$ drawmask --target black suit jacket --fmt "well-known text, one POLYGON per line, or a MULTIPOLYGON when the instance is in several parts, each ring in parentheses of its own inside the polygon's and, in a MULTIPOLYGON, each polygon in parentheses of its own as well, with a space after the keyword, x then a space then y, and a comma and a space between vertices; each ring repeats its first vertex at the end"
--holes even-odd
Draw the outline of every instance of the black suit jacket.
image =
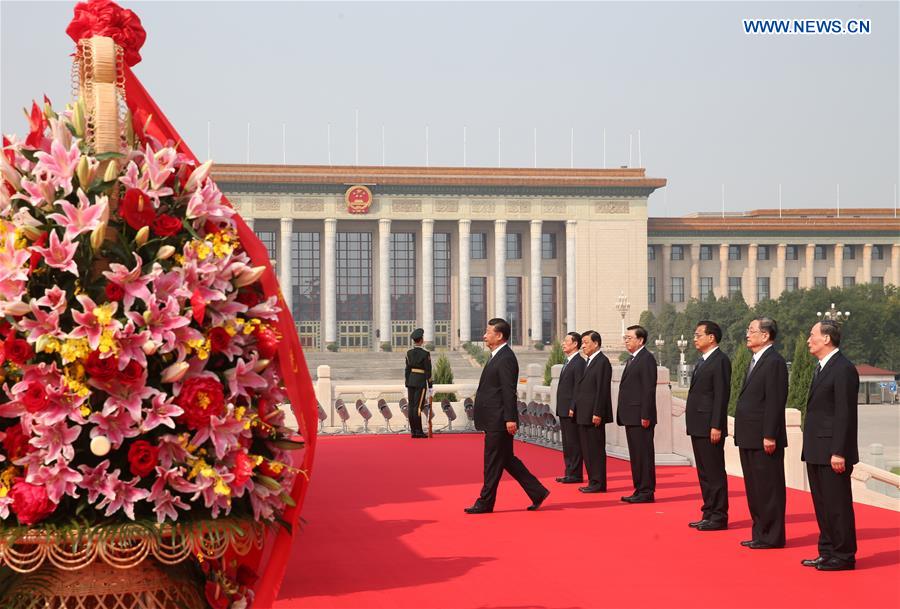
POLYGON ((496 355, 489 360, 482 371, 474 402, 474 419, 476 429, 482 431, 506 431, 506 422, 518 422, 517 397, 517 389, 519 370, 517 358, 508 344, 498 351, 496 355))
POLYGON ((641 419, 648 419, 651 425, 655 425, 657 421, 656 394, 657 374, 657 363, 654 356, 644 347, 626 366, 620 382, 617 409, 617 424, 624 426, 641 425, 641 419))
POLYGON ((735 418, 735 444, 740 448, 763 449, 763 438, 774 438, 779 449, 787 446, 785 423, 785 410, 788 388, 788 374, 785 360, 773 347, 769 347, 760 358, 749 377, 744 382, 737 404, 735 418))
POLYGON ((406 387, 414 388, 431 387, 432 366, 430 353, 426 349, 417 346, 407 351, 405 369, 405 383, 406 387), (424 370, 424 373, 417 372, 413 372, 413 369, 424 370))
POLYGON ((570 362, 565 365, 560 375, 557 388, 556 405, 556 414, 560 417, 568 417, 570 408, 574 410, 574 405, 575 389, 582 377, 584 373, 586 362, 580 353, 576 353, 572 358, 570 362))
POLYGON ((709 437, 711 428, 721 429, 723 437, 727 435, 727 420, 731 381, 731 362, 721 348, 717 348, 696 370, 692 377, 686 405, 686 424, 688 436, 709 437))
POLYGON ((809 393, 803 435, 802 459, 813 464, 826 465, 830 464, 831 456, 836 455, 844 457, 848 466, 859 462, 857 433, 858 429, 858 403, 859 375, 852 362, 839 351, 832 356, 811 385, 809 393))
POLYGON ((586 366, 584 373, 575 390, 575 419, 578 424, 585 425, 592 425, 592 416, 599 416, 604 424, 612 422, 611 385, 612 368, 608 358, 602 353, 598 352, 591 363, 586 366))

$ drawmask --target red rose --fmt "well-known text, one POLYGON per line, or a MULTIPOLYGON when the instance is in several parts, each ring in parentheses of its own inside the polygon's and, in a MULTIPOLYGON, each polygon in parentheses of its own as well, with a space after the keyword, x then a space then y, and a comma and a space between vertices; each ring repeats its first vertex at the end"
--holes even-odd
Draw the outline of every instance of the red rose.
POLYGON ((85 362, 85 372, 92 378, 101 381, 109 381, 118 374, 118 358, 114 356, 104 357, 97 351, 92 351, 89 355, 85 362))
MULTIPOLYGON (((42 254, 32 249, 30 260, 30 272, 34 272, 42 258, 42 254)), ((32 247, 44 247, 49 239, 49 232, 43 232, 33 244, 32 247)))
POLYGON ((144 440, 138 440, 133 443, 129 449, 128 454, 128 459, 131 473, 136 476, 140 477, 144 477, 153 472, 158 462, 158 456, 159 448, 144 440))
POLYGON ((255 585, 259 577, 252 569, 245 565, 240 565, 238 568, 235 579, 240 586, 251 587, 255 585))
POLYGON ((111 38, 123 49, 125 62, 129 66, 133 66, 142 60, 139 52, 146 39, 146 33, 137 15, 130 10, 124 9, 110 0, 92 0, 88 2, 81 2, 75 5, 73 18, 65 31, 76 43, 81 39, 93 36, 106 36, 111 38))
POLYGON ((18 519, 20 524, 30 526, 44 519, 54 511, 56 505, 50 501, 45 488, 41 486, 30 484, 20 478, 14 484, 10 492, 12 499, 12 509, 18 519))
POLYGON ((241 289, 236 300, 242 304, 246 305, 248 308, 252 308, 259 304, 262 300, 256 289, 250 288, 245 289, 241 289))
POLYGON ((278 465, 273 465, 271 461, 263 460, 259 467, 260 473, 266 476, 277 480, 281 475, 283 471, 283 467, 278 465))
POLYGON ((0 337, 6 337, 12 329, 12 325, 5 319, 1 319, 0 322, 0 337))
POLYGON ((182 221, 173 216, 165 214, 159 214, 153 221, 151 225, 154 234, 161 237, 166 237, 175 235, 181 231, 183 227, 182 221))
POLYGON ((135 386, 143 383, 145 369, 136 361, 131 359, 124 369, 119 373, 122 380, 127 386, 135 386))
POLYGON ((127 191, 123 199, 120 203, 118 210, 121 217, 125 220, 128 225, 137 230, 151 224, 156 216, 153 204, 149 197, 141 190, 132 188, 127 191))
POLYGON ((280 341, 279 335, 269 326, 259 326, 255 333, 257 338, 257 346, 259 354, 262 358, 269 359, 273 357, 277 352, 278 345, 280 341))
POLYGON ((234 476, 233 483, 235 487, 239 488, 245 484, 250 479, 254 465, 253 460, 244 452, 237 452, 235 459, 235 464, 233 472, 234 476))
POLYGON ((16 364, 21 365, 25 364, 34 354, 33 348, 26 341, 15 336, 12 336, 4 342, 4 349, 5 357, 16 364))
POLYGON ((218 380, 208 377, 194 377, 185 381, 175 403, 184 410, 184 414, 180 416, 179 420, 184 422, 190 429, 197 429, 209 423, 211 417, 220 415, 225 411, 223 386, 218 380))
POLYGON ((3 446, 9 461, 14 461, 26 455, 29 451, 29 437, 24 434, 21 424, 17 423, 4 430, 6 435, 3 441, 3 446))
POLYGON ((40 382, 30 382, 26 391, 22 394, 21 401, 29 413, 36 414, 42 411, 48 405, 48 397, 42 384, 40 382))
POLYGON ((229 596, 223 587, 218 583, 214 581, 207 581, 205 585, 204 591, 206 599, 212 609, 227 609, 231 604, 229 596))
POLYGON ((225 329, 221 327, 216 327, 209 331, 208 337, 210 341, 210 348, 213 353, 220 353, 227 349, 231 341, 231 337, 225 329))
POLYGON ((124 298, 125 292, 123 288, 118 284, 112 282, 108 282, 105 288, 105 294, 108 301, 112 302, 116 302, 120 301, 124 298))

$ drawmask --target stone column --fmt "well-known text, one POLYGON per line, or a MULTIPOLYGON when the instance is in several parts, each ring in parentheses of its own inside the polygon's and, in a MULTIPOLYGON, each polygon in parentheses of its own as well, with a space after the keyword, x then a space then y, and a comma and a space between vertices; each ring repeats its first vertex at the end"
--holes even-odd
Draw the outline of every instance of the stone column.
POLYGON ((576 271, 575 267, 576 261, 576 235, 577 221, 573 220, 566 220, 566 266, 565 270, 566 284, 566 320, 567 332, 572 331, 577 331, 576 316, 576 271))
POLYGON ((530 226, 531 245, 530 252, 530 295, 531 343, 542 342, 542 246, 542 220, 532 220, 530 226))
POLYGON ((891 263, 891 283, 896 286, 900 286, 900 244, 894 244, 892 248, 891 263))
POLYGON ((378 233, 379 246, 379 342, 392 343, 391 320, 391 313, 390 258, 391 219, 380 219, 378 233))
POLYGON ((753 243, 748 246, 748 285, 741 287, 746 301, 749 306, 755 306, 758 300, 757 270, 758 266, 758 244, 753 243))
POLYGON ((433 243, 434 219, 427 218, 422 220, 422 312, 422 326, 424 330, 424 340, 426 344, 434 342, 434 266, 433 243))
POLYGON ((662 247, 662 272, 661 281, 662 285, 660 290, 661 298, 660 302, 663 303, 671 302, 671 245, 665 243, 662 247))
POLYGON ((494 237, 495 255, 495 263, 494 284, 495 290, 494 317, 506 318, 506 274, 505 270, 506 248, 506 220, 499 219, 495 221, 494 237))
POLYGON ((770 292, 773 299, 779 298, 784 291, 786 282, 786 273, 785 269, 786 257, 786 250, 787 244, 781 243, 777 245, 776 256, 776 267, 773 275, 772 282, 774 285, 770 286, 770 292))
POLYGON ((336 229, 337 219, 327 217, 324 221, 324 249, 322 263, 323 267, 324 301, 325 308, 324 317, 324 344, 337 343, 336 298, 336 229))
POLYGON ((871 265, 872 257, 872 244, 864 244, 863 248, 862 271, 862 276, 861 281, 864 283, 871 283, 872 279, 871 265))
POLYGON ((814 274, 815 252, 815 244, 807 244, 806 249, 804 273, 805 281, 805 286, 800 286, 811 290, 814 286, 814 274))
POLYGON ((720 263, 719 282, 719 288, 717 296, 719 298, 728 296, 728 266, 729 244, 725 243, 720 245, 719 258, 720 263))
POLYGON ((461 218, 458 222, 458 233, 459 251, 458 255, 459 265, 459 310, 458 314, 459 334, 460 343, 470 342, 471 338, 470 332, 471 328, 470 276, 470 234, 471 220, 461 218))
POLYGON ((280 222, 280 242, 278 266, 279 282, 286 306, 293 316, 292 301, 293 290, 292 279, 292 248, 293 218, 282 218, 280 222))
POLYGON ((690 260, 691 264, 690 269, 690 298, 695 299, 700 299, 701 295, 700 294, 700 244, 691 244, 690 249, 690 260))
POLYGON ((842 243, 834 244, 834 270, 835 278, 832 287, 842 287, 843 283, 843 252, 844 246, 842 243))

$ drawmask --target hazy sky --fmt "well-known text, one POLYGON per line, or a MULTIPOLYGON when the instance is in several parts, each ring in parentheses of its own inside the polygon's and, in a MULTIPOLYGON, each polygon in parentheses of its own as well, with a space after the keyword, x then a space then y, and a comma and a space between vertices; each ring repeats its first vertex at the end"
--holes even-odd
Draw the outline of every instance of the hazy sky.
MULTIPOLYGON (((633 137, 631 164, 638 165, 638 129, 641 135, 640 160, 651 176, 668 178, 670 186, 650 197, 651 216, 720 210, 723 182, 728 211, 777 206, 780 182, 785 207, 834 207, 839 183, 841 207, 893 207, 900 168, 900 36, 900 2, 862 2, 571 2, 399 2, 121 2, 139 14, 149 35, 136 73, 198 156, 207 156, 207 122, 211 124, 211 157, 220 162, 245 162, 247 123, 251 123, 250 162, 282 163, 282 124, 286 124, 288 164, 324 164, 328 162, 327 126, 330 122, 333 164, 354 164, 354 115, 359 110, 359 164, 381 164, 383 125, 387 164, 425 165, 425 129, 428 125, 430 166, 463 164, 463 127, 467 126, 467 165, 498 165, 498 127, 501 131, 500 163, 505 166, 533 166, 533 129, 537 129, 537 164, 546 167, 569 167, 571 128, 575 130, 574 160, 578 167, 603 167, 603 130, 606 134, 606 167, 628 163, 628 138, 633 137), (870 18, 870 36, 801 35, 744 35, 742 18, 870 18)), ((4 133, 26 131, 21 108, 46 92, 57 106, 70 100, 70 55, 74 46, 64 32, 75 3, 1 1, 0 124, 4 133)))

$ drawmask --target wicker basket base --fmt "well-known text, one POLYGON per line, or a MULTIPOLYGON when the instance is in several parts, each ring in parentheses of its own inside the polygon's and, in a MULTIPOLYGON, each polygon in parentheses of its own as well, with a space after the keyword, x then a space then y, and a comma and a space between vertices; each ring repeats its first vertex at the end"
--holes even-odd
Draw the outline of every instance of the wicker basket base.
MULTIPOLYGON (((78 571, 65 571, 44 567, 32 576, 47 583, 40 594, 41 600, 33 606, 42 609, 205 609, 207 605, 192 582, 174 580, 151 559, 134 568, 120 569, 98 562, 78 571)), ((14 599, 2 599, 0 603, 5 606, 14 599)))

